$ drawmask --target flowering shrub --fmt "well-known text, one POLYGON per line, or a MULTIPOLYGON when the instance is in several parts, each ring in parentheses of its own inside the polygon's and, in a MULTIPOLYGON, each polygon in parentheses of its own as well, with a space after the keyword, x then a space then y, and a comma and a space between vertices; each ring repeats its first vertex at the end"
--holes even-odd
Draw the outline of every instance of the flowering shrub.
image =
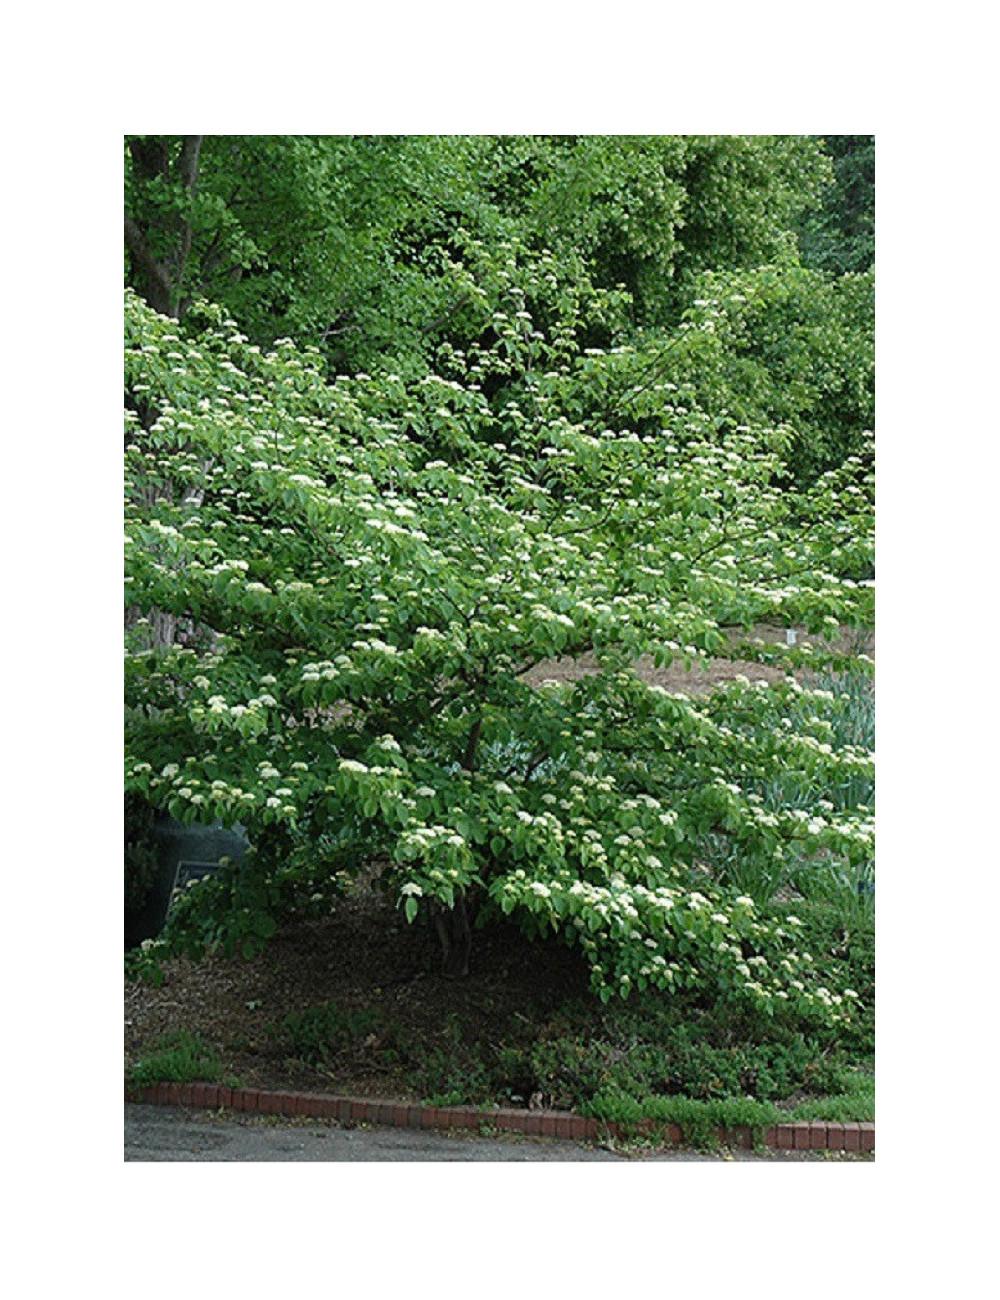
MULTIPOLYGON (((542 935, 557 932, 584 949, 602 1000, 638 989, 707 989, 756 1009, 830 1023, 850 1017, 852 990, 831 988, 795 939, 795 920, 767 922, 754 899, 700 872, 707 836, 723 834, 745 854, 776 863, 794 850, 859 864, 873 856, 871 813, 821 801, 826 786, 873 773, 871 752, 833 739, 818 702, 789 676, 778 686, 743 681, 702 700, 644 684, 631 667, 642 653, 660 662, 736 653, 726 631, 766 620, 819 630, 871 621, 873 584, 853 577, 871 563, 872 483, 865 456, 853 456, 806 492, 778 491, 780 431, 718 428, 708 414, 672 405, 668 387, 657 393, 658 432, 638 434, 608 417, 606 387, 656 359, 627 348, 588 357, 579 345, 582 307, 552 284, 546 330, 528 312, 516 247, 487 296, 493 342, 415 378, 386 373, 325 380, 315 355, 284 341, 262 352, 209 303, 190 310, 183 330, 126 293, 126 789, 183 821, 242 822, 257 850, 240 886, 214 886, 227 905, 200 937, 251 950, 274 929, 270 913, 302 894, 281 884, 361 869, 376 853, 388 857, 407 918, 431 906, 447 923, 473 894, 542 935), (529 685, 527 672, 547 659, 593 652, 600 671, 575 683, 529 685), (811 804, 789 809, 764 802, 762 785, 798 773, 811 804), (485 380, 500 372, 511 380, 494 401, 485 380)), ((818 657, 809 647, 771 646, 757 652, 791 668, 818 657)))

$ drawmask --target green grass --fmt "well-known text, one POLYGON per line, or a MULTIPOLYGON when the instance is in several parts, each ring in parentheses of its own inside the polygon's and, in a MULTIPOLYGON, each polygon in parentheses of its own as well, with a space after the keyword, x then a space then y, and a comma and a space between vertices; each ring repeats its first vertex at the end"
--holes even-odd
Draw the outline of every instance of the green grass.
POLYGON ((835 1097, 821 1097, 788 1110, 750 1098, 726 1098, 715 1100, 701 1100, 683 1096, 655 1096, 635 1097, 612 1091, 602 1092, 580 1110, 588 1116, 618 1123, 624 1127, 626 1135, 642 1133, 655 1137, 658 1126, 678 1125, 687 1144, 702 1148, 712 1148, 720 1145, 720 1130, 748 1128, 759 1144, 768 1126, 800 1120, 826 1120, 843 1123, 874 1120, 874 1079, 869 1084, 861 1084, 835 1097))
POLYGON ((224 1066, 217 1052, 206 1044, 199 1036, 185 1031, 180 1031, 174 1034, 161 1037, 151 1051, 132 1065, 127 1072, 128 1081, 139 1088, 160 1082, 220 1082, 224 1073, 224 1066))

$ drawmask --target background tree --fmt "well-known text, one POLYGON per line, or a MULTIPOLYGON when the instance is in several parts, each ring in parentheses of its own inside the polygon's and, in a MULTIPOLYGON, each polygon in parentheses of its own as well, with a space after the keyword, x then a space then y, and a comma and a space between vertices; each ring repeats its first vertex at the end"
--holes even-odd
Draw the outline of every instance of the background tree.
MULTIPOLYGON (((605 349, 660 334, 662 359, 654 381, 675 383, 699 405, 737 422, 764 422, 790 429, 789 471, 801 483, 854 452, 873 421, 873 281, 845 279, 819 267, 862 260, 844 230, 865 228, 866 190, 850 176, 863 171, 869 156, 854 137, 743 137, 514 136, 508 137, 206 137, 130 137, 127 150, 126 206, 131 284, 158 310, 181 315, 195 292, 225 306, 259 347, 289 336, 320 350, 331 374, 354 374, 386 364, 408 379, 430 370, 461 373, 466 358, 498 341, 492 316, 505 310, 512 293, 542 331, 551 327, 565 298, 580 309, 575 347, 605 349), (827 254, 813 254, 808 272, 799 264, 797 233, 826 194, 827 206, 806 228, 814 251, 822 228, 827 254), (700 327, 682 342, 677 331, 686 313, 700 327), (708 339, 706 311, 714 314, 715 340, 708 339), (842 167, 836 185, 827 147, 842 167)), ((534 371, 530 354, 523 374, 508 366, 483 376, 484 389, 498 409, 534 371)))
POLYGON ((824 190, 822 206, 805 217, 800 226, 800 244, 805 265, 837 274, 865 272, 873 266, 875 254, 875 141, 873 136, 823 136, 823 148, 835 164, 833 182, 824 190))
POLYGON ((129 272, 133 284, 154 309, 165 315, 178 315, 186 304, 185 291, 191 276, 191 260, 197 215, 196 193, 203 136, 195 135, 175 138, 148 136, 127 137, 127 155, 124 229, 129 272))
MULTIPOLYGON (((445 336, 458 347, 471 344, 449 269, 471 238, 485 243, 512 238, 541 257, 546 250, 602 290, 625 290, 623 325, 675 324, 699 271, 753 266, 773 259, 794 241, 794 222, 819 199, 832 171, 818 141, 805 137, 213 137, 130 137, 126 157, 126 214, 171 284, 183 275, 196 292, 224 304, 259 345, 286 334, 322 348, 340 370, 356 369, 400 342, 401 327, 426 361, 427 348, 445 336)), ((131 284, 158 310, 145 268, 150 258, 133 255, 131 284)))

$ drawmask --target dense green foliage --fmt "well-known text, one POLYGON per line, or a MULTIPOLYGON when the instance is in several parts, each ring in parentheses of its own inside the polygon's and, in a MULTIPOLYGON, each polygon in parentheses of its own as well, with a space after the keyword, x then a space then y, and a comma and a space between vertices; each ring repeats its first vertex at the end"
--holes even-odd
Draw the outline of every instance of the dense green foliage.
POLYGON ((837 274, 865 272, 874 265, 875 253, 875 142, 873 136, 829 136, 824 139, 824 149, 834 163, 834 179, 824 192, 822 207, 807 214, 800 225, 800 242, 804 264, 837 274))
MULTIPOLYGON (((127 137, 126 176, 130 282, 159 310, 182 316, 196 296, 224 305, 253 343, 266 348, 285 335, 319 349, 331 372, 350 374, 384 366, 408 378, 441 368, 440 349, 459 354, 497 341, 492 319, 506 292, 503 248, 517 250, 525 308, 542 327, 556 319, 561 301, 571 297, 581 309, 578 344, 602 348, 635 342, 637 331, 675 331, 683 314, 702 298, 727 315, 710 365, 666 363, 660 380, 695 382, 705 408, 795 429, 800 446, 790 465, 800 478, 830 467, 856 448, 872 416, 872 291, 838 284, 835 272, 865 270, 870 264, 855 246, 873 221, 864 138, 763 137, 548 137, 205 137, 127 137), (813 252, 807 275, 797 263, 797 231, 813 252)), ((511 371, 488 376, 486 389, 519 385, 523 376, 511 371)))
MULTIPOLYGON (((602 1000, 639 990, 703 990, 747 1011, 818 1027, 854 1023, 859 992, 797 942, 801 917, 776 917, 725 868, 733 856, 761 879, 812 864, 867 879, 873 859, 870 748, 837 733, 828 691, 745 681, 694 699, 647 685, 634 661, 741 654, 795 667, 822 659, 808 647, 740 645, 744 631, 763 621, 821 631, 872 623, 871 276, 831 277, 797 264, 794 225, 831 174, 819 144, 805 137, 205 138, 193 185, 190 145, 134 137, 129 145, 133 272, 148 253, 179 321, 126 293, 126 791, 181 819, 244 824, 256 849, 246 867, 189 892, 171 924, 174 942, 256 950, 288 906, 327 906, 344 879, 381 854, 408 918, 429 907, 441 922, 447 969, 459 974, 467 955, 467 906, 580 944, 602 1000), (594 655, 596 671, 574 682, 537 684, 531 670, 558 656, 594 655)), ((865 657, 844 656, 827 666, 867 674, 865 657)))

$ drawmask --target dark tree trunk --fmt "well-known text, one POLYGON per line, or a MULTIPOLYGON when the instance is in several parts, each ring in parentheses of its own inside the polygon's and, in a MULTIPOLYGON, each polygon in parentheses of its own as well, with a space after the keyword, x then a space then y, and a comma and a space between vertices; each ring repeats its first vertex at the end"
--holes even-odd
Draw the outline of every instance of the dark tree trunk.
POLYGON ((453 909, 449 910, 435 906, 433 914, 436 929, 442 946, 443 974, 449 978, 461 978, 468 975, 471 944, 471 929, 467 902, 464 894, 458 894, 453 909))
MULTIPOLYGON (((154 232, 134 215, 126 212, 124 218, 125 241, 132 261, 132 276, 135 288, 154 310, 163 315, 179 317, 185 305, 184 284, 192 247, 192 226, 187 216, 176 214, 167 217, 159 235, 169 237, 170 253, 158 257, 153 251, 156 241, 151 239, 154 232)), ((140 184, 158 181, 178 184, 186 200, 193 196, 197 183, 202 136, 183 136, 178 162, 171 168, 170 143, 165 137, 147 137, 129 141, 135 179, 140 184)))
MULTIPOLYGON (((452 909, 446 909, 437 904, 433 908, 434 922, 442 948, 443 972, 447 978, 462 978, 468 975, 472 936, 470 917, 470 900, 465 892, 458 892, 452 909)), ((475 770, 476 754, 482 731, 482 714, 476 715, 472 723, 462 761, 463 768, 470 772, 475 770)))
MULTIPOLYGON (((125 242, 131 258, 134 287, 152 308, 160 314, 179 318, 184 308, 183 287, 192 247, 192 225, 182 203, 180 212, 166 216, 160 229, 155 232, 126 211, 124 215, 125 242), (170 250, 158 258, 152 249, 159 244, 170 250)), ((171 164, 171 145, 168 137, 145 137, 131 139, 128 145, 137 185, 158 181, 179 186, 185 202, 193 196, 197 183, 201 147, 204 136, 183 136, 176 163, 171 164)), ((155 608, 148 611, 150 648, 156 651, 167 649, 177 641, 178 617, 155 608)), ((149 430, 158 412, 149 401, 133 403, 144 429, 149 430)), ((174 500, 174 485, 168 481, 148 488, 151 501, 161 497, 174 500)), ((139 611, 126 609, 126 623, 134 622, 139 611)), ((193 499, 192 493, 181 500, 193 499)))

